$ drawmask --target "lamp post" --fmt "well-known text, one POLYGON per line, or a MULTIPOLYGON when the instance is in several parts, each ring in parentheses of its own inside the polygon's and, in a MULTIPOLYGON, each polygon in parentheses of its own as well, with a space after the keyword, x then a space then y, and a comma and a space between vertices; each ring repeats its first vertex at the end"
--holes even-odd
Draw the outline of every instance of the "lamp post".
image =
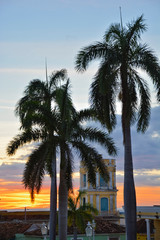
POLYGON ((85 230, 86 232, 86 236, 90 238, 89 239, 92 239, 90 237, 92 236, 92 226, 90 222, 89 223, 88 221, 87 226, 85 230))
POLYGON ((41 226, 41 232, 44 237, 44 240, 46 240, 46 236, 47 236, 48 229, 45 223, 43 222, 41 226))
POLYGON ((48 227, 48 231, 50 231, 50 222, 49 220, 47 227, 48 227))
POLYGON ((95 240, 95 230, 96 224, 94 220, 92 220, 92 226, 93 236, 93 240, 95 240))

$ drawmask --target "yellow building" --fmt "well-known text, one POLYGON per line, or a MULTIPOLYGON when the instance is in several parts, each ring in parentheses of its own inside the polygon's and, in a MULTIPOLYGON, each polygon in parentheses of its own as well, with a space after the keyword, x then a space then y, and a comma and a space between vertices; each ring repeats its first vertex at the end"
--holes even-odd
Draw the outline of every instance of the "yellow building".
MULTIPOLYGON (((160 205, 155 205, 153 206, 137 206, 137 217, 141 219, 145 219, 146 223, 147 233, 146 239, 153 239, 151 234, 150 233, 150 220, 152 219, 154 222, 154 240, 160 240, 160 205)), ((144 237, 139 235, 137 239, 142 240, 146 238, 142 238, 144 237)))
POLYGON ((104 159, 105 164, 108 168, 110 179, 108 183, 105 182, 98 172, 96 172, 96 187, 92 188, 94 187, 88 182, 88 175, 86 170, 81 163, 80 170, 80 191, 85 190, 87 194, 83 195, 80 204, 89 203, 91 204, 98 209, 99 213, 99 215, 106 216, 115 215, 117 212, 117 198, 116 177, 116 169, 115 160, 113 159, 104 159))

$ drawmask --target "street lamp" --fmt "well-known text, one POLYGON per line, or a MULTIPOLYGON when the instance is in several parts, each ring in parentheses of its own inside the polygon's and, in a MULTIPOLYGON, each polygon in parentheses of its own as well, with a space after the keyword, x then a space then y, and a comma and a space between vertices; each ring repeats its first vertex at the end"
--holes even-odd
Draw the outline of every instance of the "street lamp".
POLYGON ((88 221, 87 226, 85 230, 86 232, 86 236, 90 238, 89 239, 92 239, 90 237, 92 236, 92 226, 90 222, 89 223, 88 221))
POLYGON ((44 240, 46 240, 46 238, 48 230, 46 224, 43 222, 41 226, 41 232, 44 237, 44 240))
POLYGON ((95 230, 96 224, 94 220, 92 220, 92 226, 93 236, 93 240, 95 240, 95 230))
POLYGON ((50 222, 49 220, 47 227, 48 225, 48 232, 50 229, 50 222))

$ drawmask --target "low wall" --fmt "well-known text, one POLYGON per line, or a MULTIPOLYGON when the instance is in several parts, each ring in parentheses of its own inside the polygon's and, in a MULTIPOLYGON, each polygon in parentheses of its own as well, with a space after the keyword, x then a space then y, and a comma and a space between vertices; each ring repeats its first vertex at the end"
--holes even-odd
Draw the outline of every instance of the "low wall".
MULTIPOLYGON (((125 233, 121 233, 123 234, 101 234, 95 235, 95 240, 109 240, 109 238, 117 238, 117 240, 125 240, 125 233)), ((41 236, 27 236, 23 234, 16 234, 15 240, 42 240, 45 239, 41 236)), ((89 238, 84 235, 78 235, 78 236, 77 240, 88 240, 89 238)), ((67 240, 73 240, 73 235, 68 235, 67 238, 67 240)), ((46 240, 49 240, 49 237, 47 236, 46 240)), ((56 240, 60 239, 57 237, 56 237, 56 240)))

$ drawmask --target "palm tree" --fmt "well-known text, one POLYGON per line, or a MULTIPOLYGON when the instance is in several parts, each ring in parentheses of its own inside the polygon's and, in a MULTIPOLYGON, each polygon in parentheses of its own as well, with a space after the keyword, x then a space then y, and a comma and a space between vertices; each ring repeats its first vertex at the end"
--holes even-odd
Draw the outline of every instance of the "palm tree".
MULTIPOLYGON (((72 149, 75 149, 89 172, 89 180, 94 186, 96 177, 95 174, 97 168, 106 181, 108 180, 107 170, 102 160, 102 156, 84 140, 88 140, 94 142, 98 142, 108 150, 109 154, 116 154, 116 149, 112 140, 106 133, 95 128, 86 128, 82 125, 82 121, 89 118, 92 111, 88 110, 77 112, 74 107, 70 95, 69 80, 63 85, 58 87, 57 84, 58 77, 52 82, 53 75, 50 80, 45 83, 39 80, 33 80, 26 89, 24 96, 19 102, 16 109, 16 113, 20 117, 22 133, 12 140, 7 149, 8 154, 10 155, 14 154, 19 147, 32 141, 40 141, 40 143, 35 150, 30 156, 27 163, 24 171, 23 182, 25 186, 30 190, 32 199, 34 199, 34 194, 35 192, 39 193, 46 170, 49 172, 54 183, 53 192, 51 189, 51 197, 57 198, 56 191, 56 151, 60 150, 60 175, 59 198, 59 239, 65 240, 67 236, 67 206, 68 190, 72 188, 72 181, 71 176, 73 165, 72 149), (52 103, 54 99, 55 106, 54 108, 52 103)), ((50 213, 50 240, 52 236, 51 232, 54 226, 54 236, 55 238, 56 224, 56 210, 54 215, 50 213)), ((55 211, 56 200, 54 198, 54 205, 51 198, 51 209, 53 205, 55 211)))
POLYGON ((90 204, 86 204, 82 206, 81 204, 79 207, 79 203, 81 196, 86 192, 82 191, 79 191, 78 195, 75 199, 74 196, 70 195, 68 199, 68 208, 69 206, 68 213, 68 224, 69 226, 73 226, 74 236, 74 240, 77 240, 77 229, 78 227, 81 231, 85 231, 86 221, 90 220, 90 222, 93 218, 93 213, 94 215, 98 214, 98 210, 95 208, 90 204))
POLYGON ((95 148, 91 147, 87 141, 100 143, 103 146, 108 150, 109 154, 116 154, 116 149, 112 140, 106 133, 98 129, 89 127, 85 127, 83 123, 84 119, 89 119, 91 115, 92 111, 88 110, 84 110, 79 112, 76 111, 73 105, 72 100, 70 96, 70 85, 68 80, 64 87, 60 89, 63 97, 59 94, 57 95, 61 98, 57 99, 59 110, 59 118, 57 118, 57 133, 61 140, 59 145, 60 151, 60 174, 59 197, 59 240, 66 240, 67 236, 67 213, 68 193, 69 189, 72 189, 72 181, 71 177, 73 166, 73 149, 77 153, 80 159, 88 170, 88 177, 90 182, 95 186, 96 178, 95 174, 97 168, 103 176, 107 182, 109 177, 108 178, 107 170, 102 160, 102 156, 99 154, 95 148))
POLYGON ((45 174, 45 170, 50 174, 51 178, 50 208, 50 240, 56 240, 56 222, 57 200, 57 194, 56 171, 56 151, 58 144, 58 138, 55 133, 56 129, 56 122, 57 118, 55 108, 52 107, 52 103, 55 103, 56 95, 56 91, 58 83, 66 78, 66 69, 61 69, 60 71, 56 71, 51 75, 50 80, 45 82, 38 80, 34 80, 30 82, 26 89, 24 93, 24 97, 21 98, 17 105, 16 109, 16 113, 20 119, 22 132, 13 139, 8 146, 7 151, 8 155, 12 155, 15 154, 16 150, 22 146, 27 143, 33 142, 37 142, 35 149, 29 157, 25 167, 23 177, 23 181, 25 188, 28 188, 31 194, 31 200, 34 201, 35 192, 39 193, 42 186, 43 179, 45 174))
POLYGON ((102 123, 106 125, 110 132, 112 131, 116 124, 115 106, 116 102, 116 96, 122 102, 122 127, 124 147, 124 201, 126 225, 126 235, 129 240, 136 239, 136 199, 134 182, 132 157, 131 136, 131 125, 135 122, 137 122, 137 131, 145 132, 149 124, 150 114, 150 95, 147 81, 142 78, 138 73, 138 69, 144 70, 148 75, 152 81, 157 91, 157 100, 160 101, 160 66, 157 58, 147 45, 140 43, 140 34, 146 30, 143 15, 130 23, 125 27, 119 24, 112 24, 105 33, 104 40, 83 48, 78 54, 76 60, 76 69, 81 72, 87 69, 88 66, 91 61, 99 58, 101 61, 100 65, 90 89, 90 95, 91 105, 97 112, 102 123))

